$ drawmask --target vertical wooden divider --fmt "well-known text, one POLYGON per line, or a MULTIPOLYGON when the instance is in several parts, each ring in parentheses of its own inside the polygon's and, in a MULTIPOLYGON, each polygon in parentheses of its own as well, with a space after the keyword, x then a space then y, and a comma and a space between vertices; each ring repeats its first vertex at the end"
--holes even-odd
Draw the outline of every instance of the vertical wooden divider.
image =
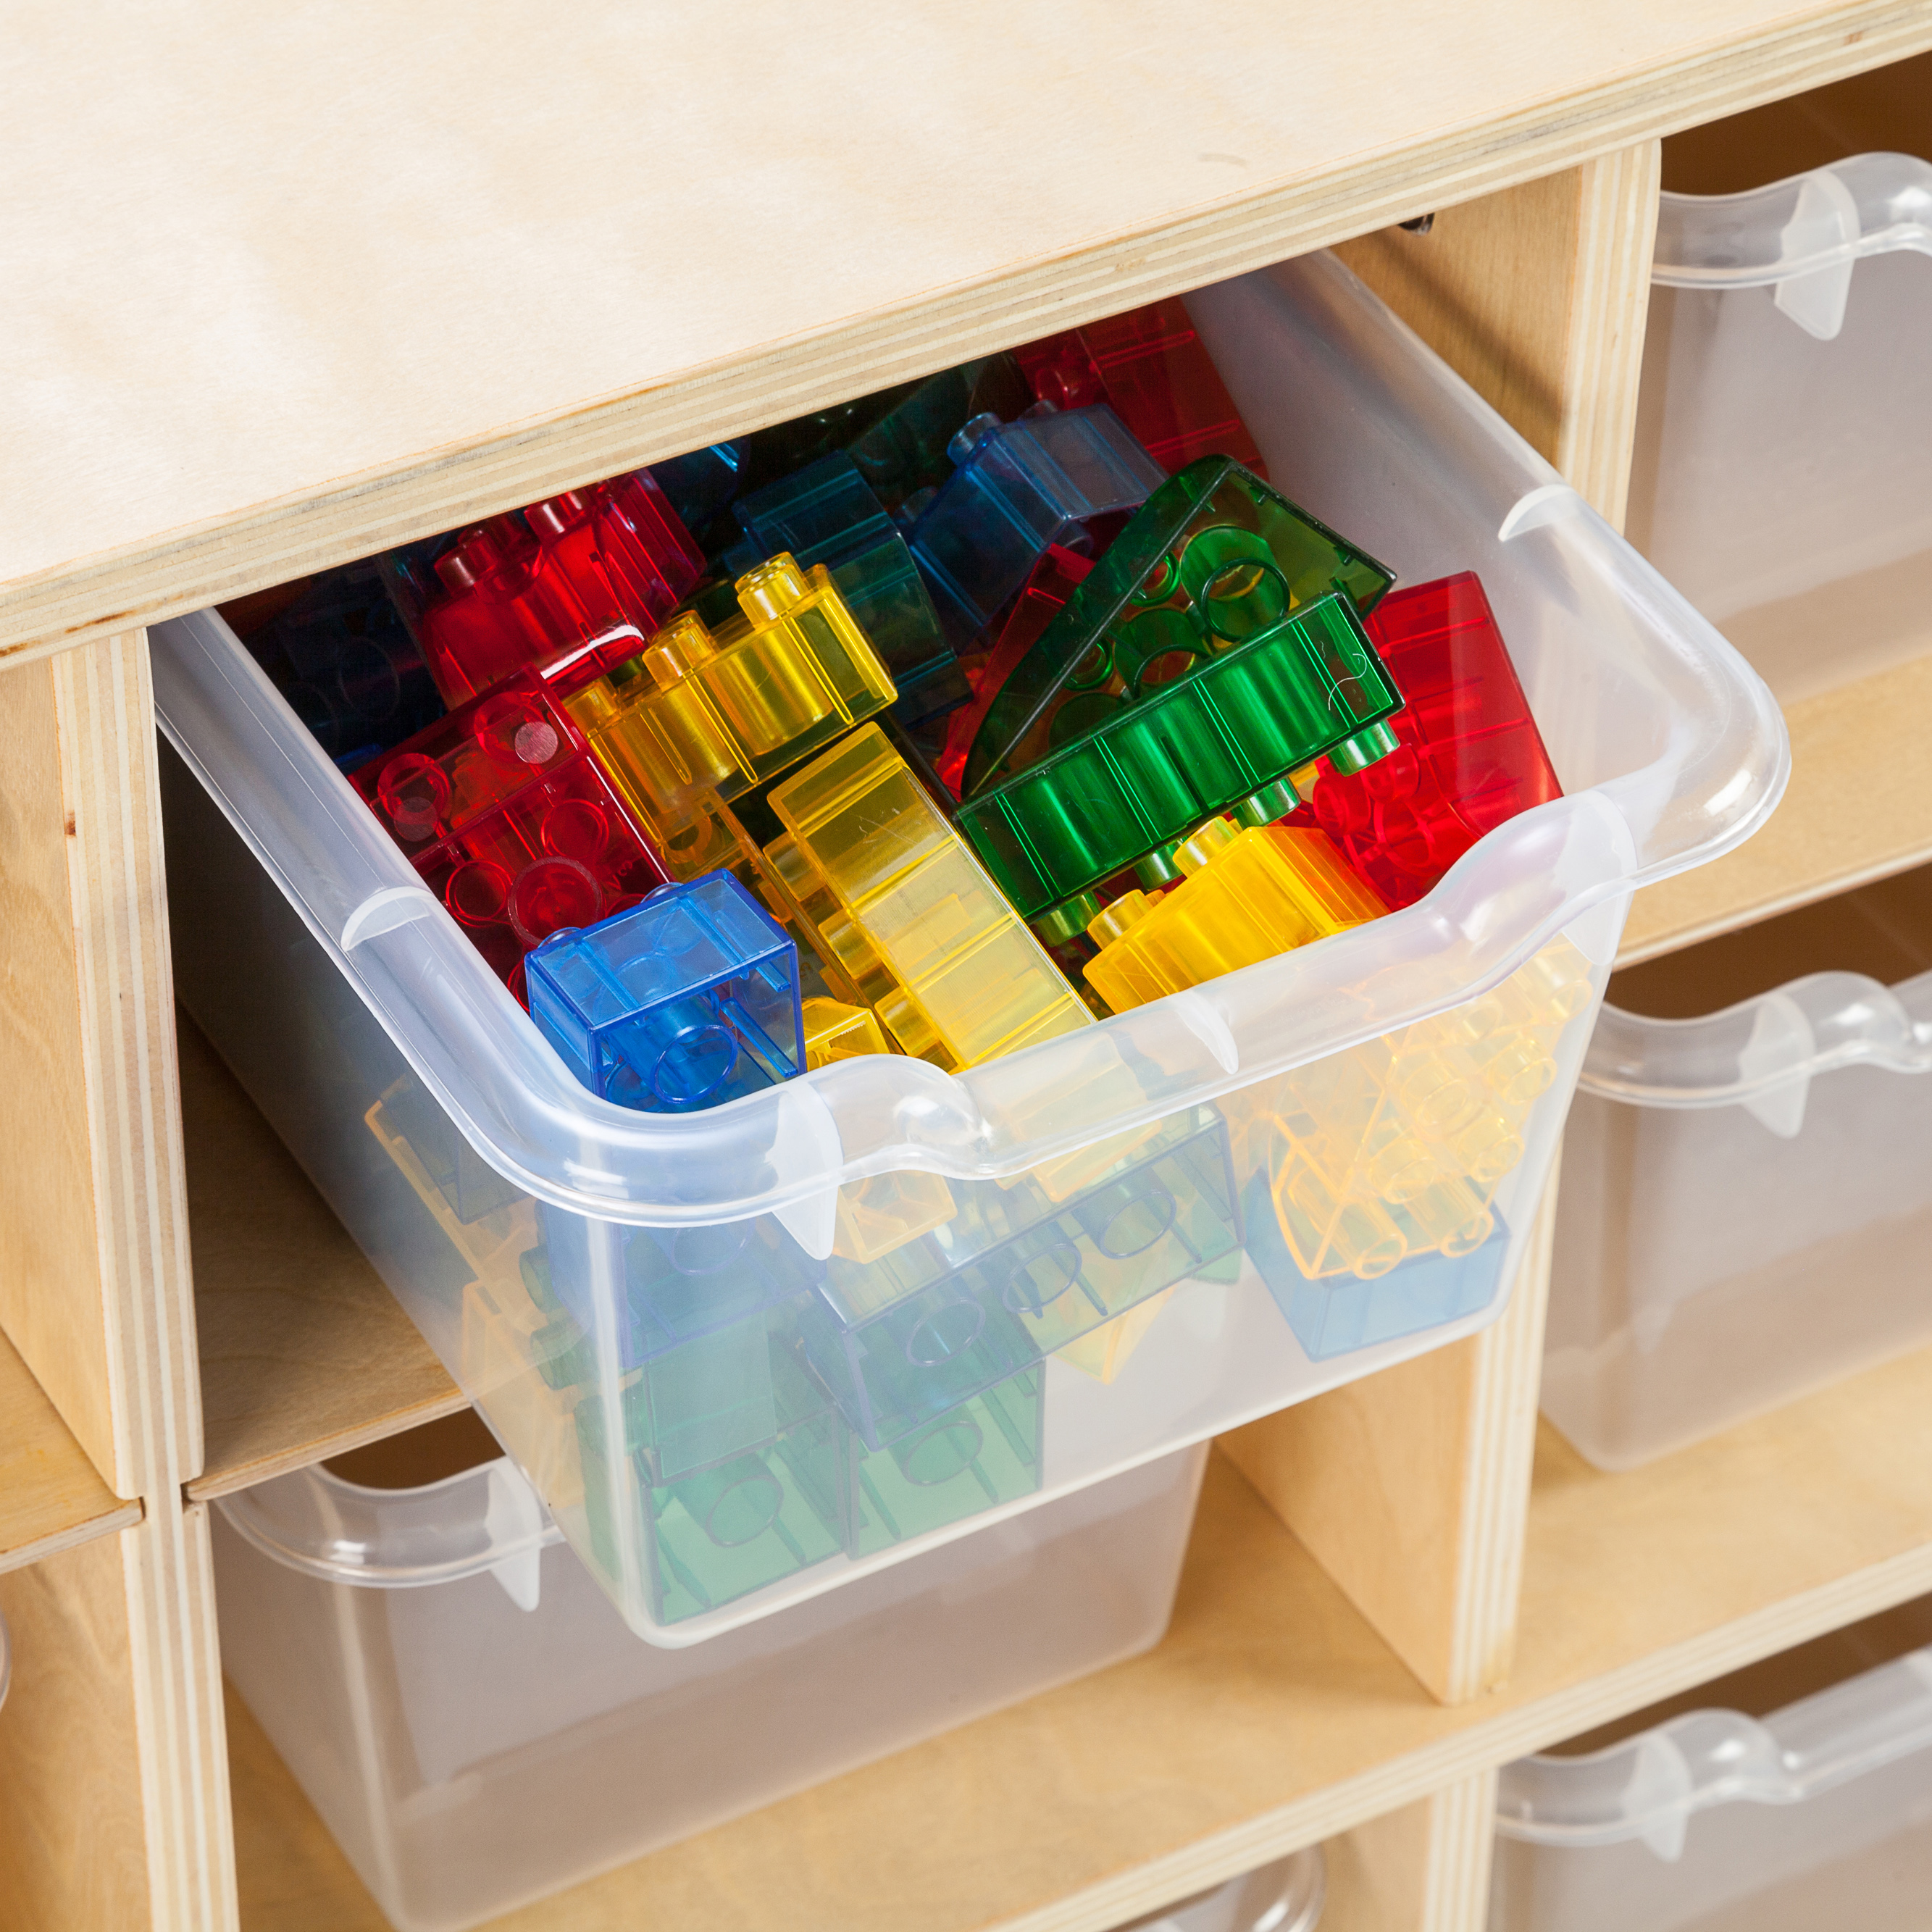
MULTIPOLYGON (((1536 1414, 1555 1178, 1552 1177, 1507 1311, 1480 1335, 1234 1432, 1222 1446, 1434 1695, 1449 1703, 1467 1700, 1502 1682, 1511 1664, 1536 1414)), ((1611 521, 1621 523, 1628 485, 1660 167, 1660 145, 1652 142, 1564 173, 1439 214, 1426 236, 1391 229, 1337 251, 1419 334, 1519 428, 1611 521)))
POLYGON ((0 1858, 11 1924, 65 1932, 224 1932, 236 1924, 232 1843, 206 1511, 184 1504, 182 1485, 200 1470, 202 1444, 152 689, 146 635, 137 631, 95 640, 0 676, 0 1050, 10 1072, 0 1094, 0 1324, 112 1489, 143 1504, 140 1525, 6 1578, 1 1599, 16 1616, 16 1691, 25 1715, 0 1724, 0 1858))
POLYGON ((1322 1932, 1482 1932, 1486 1922, 1496 1775, 1494 1770, 1474 1774, 1418 1802, 1341 1834, 1327 1845, 1328 1897, 1321 1922, 1322 1932))

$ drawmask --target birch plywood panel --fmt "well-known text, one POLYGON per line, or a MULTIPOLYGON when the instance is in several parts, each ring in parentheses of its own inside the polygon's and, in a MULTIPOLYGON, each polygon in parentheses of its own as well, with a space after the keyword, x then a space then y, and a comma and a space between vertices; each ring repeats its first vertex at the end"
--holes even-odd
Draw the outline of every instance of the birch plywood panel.
POLYGON ((866 0, 808 22, 769 0, 552 9, 524 0, 342 1, 280 10, 218 0, 184 17, 116 0, 103 9, 32 6, 9 23, 9 266, 0 320, 16 376, 0 400, 0 481, 22 511, 0 538, 0 648, 21 651, 206 603, 1028 337, 1544 176, 1649 136, 1932 46, 1932 0, 1635 0, 1620 8, 1506 0, 1448 17, 1425 0, 1334 7, 1245 0, 1189 14, 1157 0, 1099 5, 920 9, 866 0))
POLYGON ((72 1546, 140 1520, 140 1503, 114 1497, 13 1348, 0 1336, 0 1571, 23 1567, 72 1546))

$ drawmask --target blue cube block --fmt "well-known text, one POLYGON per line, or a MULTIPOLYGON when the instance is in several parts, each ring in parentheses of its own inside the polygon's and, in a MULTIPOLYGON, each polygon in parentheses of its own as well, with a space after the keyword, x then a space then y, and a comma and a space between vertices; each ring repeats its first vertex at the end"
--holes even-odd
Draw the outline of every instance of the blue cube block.
POLYGON ((1430 1252, 1406 1258, 1384 1275, 1365 1281, 1348 1274, 1311 1281, 1299 1268, 1280 1228, 1265 1170, 1250 1178, 1246 1202, 1246 1246, 1250 1257, 1306 1355, 1317 1361, 1446 1324, 1486 1309, 1500 1292, 1510 1234, 1498 1213, 1491 1235, 1472 1252, 1455 1258, 1430 1252))
POLYGON ((950 641, 959 650, 990 624, 1052 544, 1066 542, 1076 524, 1089 518, 1137 508, 1166 475, 1107 405, 1097 404, 1064 412, 1046 409, 1006 424, 987 415, 969 420, 948 447, 956 469, 914 524, 909 544, 950 641))
POLYGON ((642 1111, 682 1112, 718 1105, 796 1075, 805 1067, 797 959, 795 944, 734 878, 722 874, 657 889, 634 908, 589 927, 556 932, 526 956, 526 982, 531 1016, 582 1083, 603 1096, 642 1111))
POLYGON ((743 499, 735 507, 748 546, 744 554, 752 562, 788 550, 803 567, 824 564, 898 688, 897 715, 910 724, 970 694, 905 541, 849 455, 842 452, 824 458, 743 499))

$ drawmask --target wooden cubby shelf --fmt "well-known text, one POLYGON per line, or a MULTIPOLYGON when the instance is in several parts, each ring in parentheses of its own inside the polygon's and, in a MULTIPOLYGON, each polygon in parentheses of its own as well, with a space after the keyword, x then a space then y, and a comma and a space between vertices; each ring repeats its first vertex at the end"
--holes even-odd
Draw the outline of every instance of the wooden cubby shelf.
MULTIPOLYGON (((386 1922, 247 1709, 223 1696, 209 1505, 238 1490, 466 1409, 463 1394, 212 1046, 175 1009, 147 626, 1046 333, 1330 245, 1609 521, 1621 525, 1632 464, 1658 189, 1720 194, 1862 150, 1932 148, 1932 0, 1501 0, 1455 14, 1412 0, 1365 10, 1232 0, 1220 9, 890 7, 869 0, 816 27, 758 0, 670 22, 611 3, 538 22, 500 0, 368 15, 334 0, 279 12, 209 0, 189 21, 124 4, 36 18, 32 83, 11 104, 9 293, 20 377, 0 394, 0 470, 17 506, 0 569, 0 1603, 16 1642, 0 1740, 0 1922, 26 1932, 385 1932, 386 1922)), ((1536 1416, 1554 1200, 1547 1197, 1507 1310, 1481 1333, 1249 1426, 1212 1456, 1172 1628, 1150 1652, 935 1738, 507 1916, 492 1932, 1101 1932, 1304 1845, 1330 1847, 1329 1932, 1480 1932, 1500 1766, 1873 1617, 1932 1593, 1932 1349, 1878 1367, 1634 1472, 1596 1472, 1536 1416)), ((1737 852, 1638 896, 1621 956, 1634 964, 1932 860, 1932 630, 1923 656, 1787 709, 1794 771, 1780 812, 1737 852)))
POLYGON ((296 1469, 466 1407, 466 1400, 384 1283, 204 1036, 182 1013, 178 1027, 206 1454, 202 1468, 185 1486, 190 1498, 204 1501, 296 1469))
POLYGON ((141 1502, 118 1498, 107 1486, 13 1346, 0 1334, 0 1572, 20 1568, 141 1520, 141 1502))

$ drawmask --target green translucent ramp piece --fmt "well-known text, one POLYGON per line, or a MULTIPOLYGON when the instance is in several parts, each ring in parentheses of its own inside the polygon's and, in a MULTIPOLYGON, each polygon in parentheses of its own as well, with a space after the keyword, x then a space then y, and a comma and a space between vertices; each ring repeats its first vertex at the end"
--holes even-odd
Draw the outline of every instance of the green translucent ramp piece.
POLYGON ((1177 657, 1205 658, 1255 638, 1284 616, 1339 591, 1365 616, 1395 580, 1391 571, 1316 520, 1231 458, 1210 455, 1186 466, 1151 495, 1001 687, 976 734, 964 766, 964 793, 970 799, 1011 778, 1042 749, 1038 728, 1058 703, 1078 693, 1082 729, 1097 722, 1103 711, 1143 698, 1143 681, 1170 671, 1177 657))
POLYGON ((1036 1364, 881 1451, 868 1454, 855 1438, 848 1438, 853 1489, 850 1505, 848 1555, 863 1556, 1034 1492, 1041 1486, 1046 1374, 1043 1367, 1036 1364))
POLYGON ((1349 770, 1361 770, 1396 749, 1400 741, 1384 722, 1403 702, 1347 595, 1333 593, 1271 622, 1252 637, 1201 660, 1180 676, 1120 704, 1085 735, 961 806, 955 824, 1014 908, 1028 920, 1189 835, 1210 817, 1232 810, 1248 823, 1267 823, 1293 809, 1298 801, 1287 775, 1324 754, 1349 770))

